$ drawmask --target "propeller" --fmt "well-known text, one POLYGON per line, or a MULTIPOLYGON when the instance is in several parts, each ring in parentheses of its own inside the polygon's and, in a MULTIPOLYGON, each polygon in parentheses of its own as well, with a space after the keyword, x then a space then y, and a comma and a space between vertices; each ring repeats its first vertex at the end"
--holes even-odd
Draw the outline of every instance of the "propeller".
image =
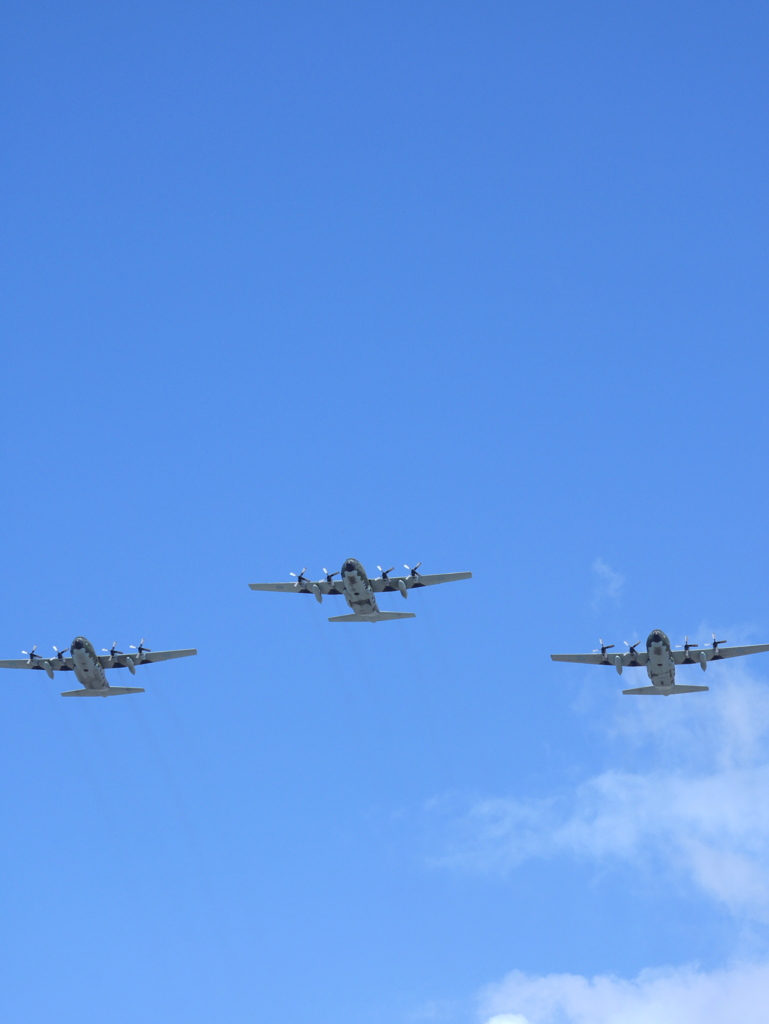
POLYGON ((21 653, 27 655, 29 659, 30 663, 37 659, 41 657, 35 653, 37 646, 38 645, 34 645, 29 652, 22 650, 21 653))
POLYGON ((382 579, 387 580, 390 572, 394 571, 394 567, 391 567, 387 570, 383 570, 381 566, 379 565, 376 567, 380 570, 382 579))
POLYGON ((717 650, 719 645, 727 643, 727 641, 717 640, 715 633, 712 633, 713 642, 712 643, 713 650, 717 650))
POLYGON ((332 583, 334 575, 340 575, 340 571, 332 572, 334 573, 329 573, 327 569, 324 566, 323 571, 326 578, 326 582, 332 583))
POLYGON ((410 576, 417 577, 421 574, 417 571, 423 562, 420 561, 412 568, 405 564, 404 563, 404 567, 410 571, 410 576))
MULTIPOLYGON (((676 645, 677 648, 682 648, 688 655, 688 651, 692 648, 698 647, 699 645, 695 643, 689 643, 688 636, 685 636, 685 641, 684 645, 676 645)), ((715 640, 715 634, 714 637, 715 640)), ((718 642, 721 643, 721 641, 718 642)))
POLYGON ((62 661, 64 660, 64 656, 69 649, 69 648, 62 649, 61 652, 55 645, 51 645, 56 653, 57 658, 62 661))
POLYGON ((150 652, 152 651, 144 646, 144 638, 142 638, 138 647, 130 645, 131 650, 136 650, 138 655, 141 656, 145 652, 150 652))
POLYGON ((636 647, 642 642, 638 641, 631 645, 627 641, 623 641, 628 648, 630 654, 634 656, 637 655, 636 647))
POLYGON ((110 657, 114 659, 115 656, 123 654, 122 651, 117 650, 116 645, 116 641, 114 641, 112 646, 110 650, 102 649, 104 652, 110 655, 110 657))
MULTIPOLYGON (((605 657, 607 651, 615 646, 614 644, 608 645, 604 644, 603 640, 599 638, 600 647, 600 651, 601 655, 605 657)), ((595 653, 599 653, 598 648, 592 652, 595 653)))
POLYGON ((308 582, 304 574, 306 571, 306 567, 304 567, 299 574, 292 573, 291 571, 290 575, 295 577, 298 584, 308 582))

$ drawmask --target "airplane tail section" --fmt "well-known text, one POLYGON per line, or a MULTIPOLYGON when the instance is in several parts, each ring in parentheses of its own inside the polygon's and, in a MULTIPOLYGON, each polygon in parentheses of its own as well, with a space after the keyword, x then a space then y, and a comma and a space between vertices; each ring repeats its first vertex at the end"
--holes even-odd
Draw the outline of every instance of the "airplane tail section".
POLYGON ((100 690, 85 688, 69 691, 62 692, 61 696, 68 697, 104 697, 145 692, 144 688, 122 687, 108 687, 100 690))
POLYGON ((675 694, 708 691, 710 687, 706 686, 676 685, 664 690, 658 687, 652 686, 623 690, 623 694, 632 695, 661 695, 665 696, 675 694))
POLYGON ((375 622, 410 618, 415 617, 415 613, 405 613, 395 612, 380 611, 368 615, 356 614, 350 614, 332 617, 327 620, 330 622, 375 622))

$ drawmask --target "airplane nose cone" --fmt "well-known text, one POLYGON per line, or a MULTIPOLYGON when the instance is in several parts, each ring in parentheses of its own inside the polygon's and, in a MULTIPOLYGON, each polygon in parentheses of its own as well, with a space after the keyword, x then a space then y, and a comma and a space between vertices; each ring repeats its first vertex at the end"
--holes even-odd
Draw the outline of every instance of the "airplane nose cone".
POLYGON ((356 571, 356 565, 355 560, 349 559, 344 562, 343 568, 343 572, 350 573, 356 571))
POLYGON ((654 629, 651 633, 648 639, 647 643, 662 644, 670 646, 670 641, 666 634, 661 629, 654 629))
POLYGON ((84 642, 78 637, 71 645, 71 650, 80 650, 84 648, 84 642))

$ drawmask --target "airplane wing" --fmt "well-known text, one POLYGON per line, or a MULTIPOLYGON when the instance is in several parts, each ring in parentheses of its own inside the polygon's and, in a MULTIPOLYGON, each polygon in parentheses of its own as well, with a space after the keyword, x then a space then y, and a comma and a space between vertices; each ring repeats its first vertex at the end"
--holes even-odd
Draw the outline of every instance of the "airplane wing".
MULTIPOLYGON (((615 666, 614 656, 608 654, 604 656, 599 653, 589 654, 553 654, 550 658, 554 661, 588 664, 615 666)), ((623 667, 630 667, 647 665, 647 652, 638 652, 634 657, 627 653, 620 653, 623 667)))
MULTIPOLYGON (((728 647, 718 647, 716 651, 711 647, 702 648, 702 652, 706 655, 708 662, 721 659, 742 656, 769 651, 769 643, 760 645, 755 645, 728 647)), ((683 664, 689 662, 700 662, 700 652, 697 648, 688 652, 688 657, 686 651, 676 651, 672 652, 674 663, 683 664)))
POLYGON ((265 583, 249 584, 249 587, 254 590, 275 592, 296 593, 308 593, 296 583, 284 582, 282 583, 265 583))
POLYGON ((472 578, 472 572, 463 572, 459 573, 439 574, 429 574, 403 577, 375 578, 369 581, 374 592, 386 592, 399 590, 399 582, 403 582, 407 589, 411 589, 438 584, 472 578))
MULTIPOLYGON (((190 656, 198 654, 196 648, 170 651, 144 651, 140 657, 134 654, 125 655, 121 657, 130 657, 135 667, 149 663, 190 656)), ((118 657, 114 659, 109 655, 100 655, 99 660, 104 669, 129 667, 118 657)))
MULTIPOLYGON (((758 645, 727 647, 719 647, 716 651, 711 647, 701 648, 708 662, 716 660, 765 652, 769 651, 769 644, 758 645)), ((614 653, 608 653, 604 657, 600 653, 582 654, 556 654, 550 656, 553 661, 615 666, 614 653)), ((675 665, 699 663, 700 659, 700 649, 691 649, 688 653, 683 650, 676 650, 671 652, 675 665)), ((648 657, 646 652, 638 652, 633 659, 628 652, 620 653, 623 667, 643 666, 647 664, 648 657)))
POLYGON ((313 594, 312 587, 317 585, 322 595, 341 595, 343 591, 339 582, 322 580, 323 581, 308 581, 302 584, 286 582, 282 583, 264 583, 248 584, 252 590, 262 591, 292 593, 313 594))
POLYGON ((40 657, 35 659, 31 663, 29 659, 4 660, 0 661, 0 668, 23 669, 30 669, 47 671, 44 664, 46 660, 53 671, 73 671, 73 663, 71 658, 63 659, 54 658, 48 659, 40 657))

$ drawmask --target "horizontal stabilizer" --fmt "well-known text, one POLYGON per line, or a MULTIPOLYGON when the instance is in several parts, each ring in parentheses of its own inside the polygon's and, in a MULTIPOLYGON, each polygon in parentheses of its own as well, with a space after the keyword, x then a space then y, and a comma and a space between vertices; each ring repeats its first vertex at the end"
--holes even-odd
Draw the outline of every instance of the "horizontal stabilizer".
POLYGON ((415 613, 395 612, 380 611, 367 615, 353 614, 331 617, 327 620, 330 622, 375 622, 410 618, 415 617, 415 613))
POLYGON ((144 688, 120 687, 108 687, 100 690, 85 688, 62 692, 61 696, 72 697, 94 697, 98 696, 103 697, 145 692, 144 688))
POLYGON ((659 687, 652 686, 623 690, 623 694, 634 695, 661 695, 665 696, 675 694, 708 691, 710 687, 706 686, 675 685, 671 687, 663 689, 659 687))

